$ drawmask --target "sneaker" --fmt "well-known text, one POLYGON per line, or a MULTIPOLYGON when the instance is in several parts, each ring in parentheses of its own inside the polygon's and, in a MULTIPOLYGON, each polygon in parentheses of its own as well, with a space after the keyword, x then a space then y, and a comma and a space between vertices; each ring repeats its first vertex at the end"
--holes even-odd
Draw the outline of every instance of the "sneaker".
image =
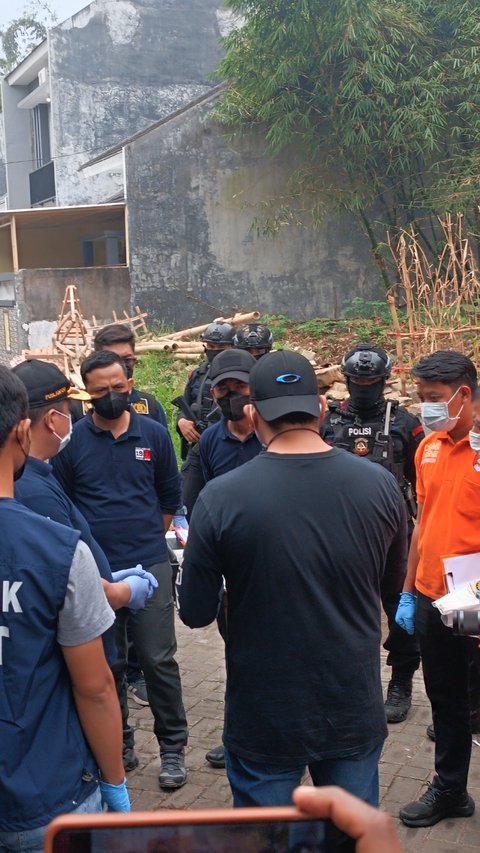
POLYGON ((130 772, 137 768, 139 764, 139 760, 135 752, 133 747, 131 748, 123 746, 123 764, 125 772, 130 772))
POLYGON ((129 684, 127 690, 128 695, 133 699, 133 701, 142 706, 148 706, 149 702, 144 678, 141 678, 136 681, 129 684))
POLYGON ((440 790, 437 786, 439 777, 434 777, 433 781, 428 787, 427 791, 416 801, 410 803, 399 811, 399 816, 403 823, 410 827, 423 827, 432 826, 445 818, 468 817, 472 815, 475 809, 475 803, 466 791, 459 792, 451 790, 440 790))
POLYGON ((387 690, 387 698, 384 704, 387 722, 392 723, 399 723, 405 720, 411 706, 412 686, 412 679, 393 679, 389 683, 387 690))
POLYGON ((430 740, 435 741, 436 739, 435 731, 433 723, 427 727, 426 732, 427 736, 430 740))
POLYGON ((210 750, 206 753, 205 757, 207 761, 212 767, 222 769, 220 768, 225 768, 225 763, 224 748, 223 744, 210 750))
POLYGON ((175 789, 184 785, 187 780, 187 774, 185 766, 185 762, 184 749, 175 752, 167 751, 161 751, 160 755, 161 763, 161 767, 159 777, 159 786, 164 789, 175 789))

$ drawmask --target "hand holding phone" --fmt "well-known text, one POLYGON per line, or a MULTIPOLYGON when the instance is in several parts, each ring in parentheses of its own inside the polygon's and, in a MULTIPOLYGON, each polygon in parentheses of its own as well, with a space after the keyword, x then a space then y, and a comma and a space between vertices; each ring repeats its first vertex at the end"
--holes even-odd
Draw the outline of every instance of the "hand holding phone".
POLYGON ((294 791, 293 798, 295 805, 303 812, 312 817, 328 819, 339 829, 356 841, 356 853, 377 853, 388 850, 389 853, 403 853, 392 817, 370 806, 341 788, 333 786, 317 787, 301 786, 294 791))

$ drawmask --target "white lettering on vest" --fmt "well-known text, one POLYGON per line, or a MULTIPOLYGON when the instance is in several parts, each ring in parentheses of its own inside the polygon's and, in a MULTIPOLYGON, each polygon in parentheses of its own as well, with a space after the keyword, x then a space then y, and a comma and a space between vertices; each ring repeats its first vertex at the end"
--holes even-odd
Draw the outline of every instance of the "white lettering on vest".
POLYGON ((3 638, 8 638, 10 635, 9 629, 6 627, 0 626, 0 666, 4 665, 3 664, 3 646, 2 644, 3 638))
POLYGON ((361 428, 357 427, 348 427, 348 436, 369 436, 373 433, 371 427, 365 427, 361 428))
POLYGON ((12 607, 13 611, 19 613, 23 612, 17 597, 17 593, 23 583, 18 581, 12 583, 11 585, 9 581, 3 580, 2 607, 2 612, 4 613, 8 612, 10 606, 12 607))

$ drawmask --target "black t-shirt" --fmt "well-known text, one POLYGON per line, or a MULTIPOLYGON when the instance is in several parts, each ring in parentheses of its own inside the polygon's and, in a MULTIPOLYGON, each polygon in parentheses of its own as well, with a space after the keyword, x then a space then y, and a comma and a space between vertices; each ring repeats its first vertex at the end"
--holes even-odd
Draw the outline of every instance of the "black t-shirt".
POLYGON ((387 734, 380 679, 380 584, 385 592, 401 591, 406 566, 407 534, 404 501, 394 477, 382 468, 337 448, 319 454, 285 455, 263 452, 253 460, 207 484, 198 499, 191 520, 180 591, 180 615, 186 624, 195 628, 210 623, 216 615, 219 588, 224 574, 228 591, 227 684, 225 745, 234 753, 249 760, 283 765, 358 754, 382 742, 387 734))

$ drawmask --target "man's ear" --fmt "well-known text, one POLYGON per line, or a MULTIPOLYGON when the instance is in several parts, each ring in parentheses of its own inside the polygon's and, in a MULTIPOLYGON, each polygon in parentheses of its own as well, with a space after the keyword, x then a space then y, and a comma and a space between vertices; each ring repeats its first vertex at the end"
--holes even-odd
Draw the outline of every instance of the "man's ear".
POLYGON ((20 420, 16 426, 12 429, 12 433, 14 432, 19 443, 20 443, 23 448, 25 444, 30 443, 31 437, 30 429, 31 427, 31 418, 25 418, 20 420))
POLYGON ((43 418, 45 425, 49 430, 54 431, 55 427, 54 423, 53 422, 53 414, 55 410, 53 409, 49 409, 43 418))
POLYGON ((133 378, 128 378, 130 379, 127 379, 129 393, 131 393, 133 389, 134 382, 133 378))
POLYGON ((254 407, 251 403, 247 403, 244 407, 243 411, 254 431, 256 429, 258 422, 256 412, 254 407))
POLYGON ((327 402, 326 397, 325 395, 321 395, 319 396, 320 408, 320 421, 321 423, 324 419, 326 414, 327 408, 327 402))

